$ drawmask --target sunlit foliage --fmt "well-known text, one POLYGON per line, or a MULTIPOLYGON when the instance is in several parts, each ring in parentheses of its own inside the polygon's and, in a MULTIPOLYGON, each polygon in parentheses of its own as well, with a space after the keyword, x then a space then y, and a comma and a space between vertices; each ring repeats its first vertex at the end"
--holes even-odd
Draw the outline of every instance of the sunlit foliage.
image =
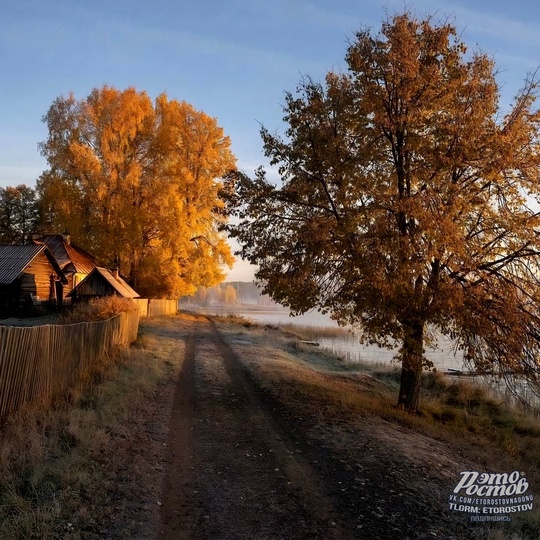
POLYGON ((223 279, 222 266, 233 264, 230 249, 217 227, 224 222, 223 203, 218 194, 221 184, 220 178, 235 167, 235 159, 230 150, 230 142, 214 119, 184 102, 169 99, 164 93, 153 102, 146 93, 130 88, 123 91, 106 86, 93 90, 86 99, 78 100, 72 95, 57 98, 44 118, 50 135, 39 147, 51 166, 37 182, 43 211, 49 230, 60 232, 68 230, 77 243, 111 266, 117 264, 140 294, 156 297, 176 297, 194 292, 199 285, 210 286, 223 279))

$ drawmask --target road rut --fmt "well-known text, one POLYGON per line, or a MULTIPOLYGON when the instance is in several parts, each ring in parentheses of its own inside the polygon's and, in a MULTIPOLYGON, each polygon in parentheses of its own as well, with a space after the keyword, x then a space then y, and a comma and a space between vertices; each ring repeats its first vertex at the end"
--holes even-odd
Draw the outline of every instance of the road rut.
POLYGON ((289 436, 288 426, 284 425, 251 378, 248 371, 211 321, 199 321, 188 338, 184 366, 179 378, 169 429, 168 452, 169 467, 166 475, 159 537, 172 540, 197 539, 307 539, 346 539, 356 537, 343 527, 316 471, 304 457, 295 439, 289 436))

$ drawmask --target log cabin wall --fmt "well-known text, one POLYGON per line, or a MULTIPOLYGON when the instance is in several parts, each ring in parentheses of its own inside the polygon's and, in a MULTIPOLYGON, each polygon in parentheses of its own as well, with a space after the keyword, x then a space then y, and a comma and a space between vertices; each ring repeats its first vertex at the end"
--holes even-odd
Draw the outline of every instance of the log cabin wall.
POLYGON ((63 286, 68 283, 58 264, 44 244, 39 245, 10 245, 0 246, 0 316, 35 316, 38 311, 46 310, 55 305, 59 305, 63 296, 63 286))
POLYGON ((55 274, 51 265, 44 252, 40 252, 26 268, 21 276, 20 287, 20 296, 24 298, 27 294, 31 294, 43 300, 48 300, 54 297, 54 289, 51 289, 51 276, 55 274))
POLYGON ((74 283, 75 277, 74 279, 75 274, 71 273, 66 273, 65 276, 67 280, 67 282, 64 286, 63 292, 64 296, 68 294, 74 287, 74 283))

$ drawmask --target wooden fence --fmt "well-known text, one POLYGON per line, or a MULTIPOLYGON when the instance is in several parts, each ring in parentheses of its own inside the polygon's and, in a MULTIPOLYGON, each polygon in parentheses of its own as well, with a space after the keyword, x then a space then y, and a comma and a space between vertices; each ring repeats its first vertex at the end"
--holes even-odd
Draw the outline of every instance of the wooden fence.
POLYGON ((0 326, 0 420, 9 414, 18 410, 27 405, 49 402, 53 397, 61 394, 68 389, 84 385, 89 379, 92 373, 107 357, 115 346, 127 346, 138 338, 139 311, 135 310, 127 313, 122 313, 109 320, 67 325, 47 325, 31 327, 22 327, 0 326))
POLYGON ((140 317, 148 317, 177 314, 178 309, 178 300, 149 299, 134 299, 134 301, 138 307, 140 317))
POLYGON ((148 306, 149 300, 147 299, 142 299, 138 298, 136 299, 132 299, 132 301, 137 307, 140 318, 149 316, 148 315, 148 306))

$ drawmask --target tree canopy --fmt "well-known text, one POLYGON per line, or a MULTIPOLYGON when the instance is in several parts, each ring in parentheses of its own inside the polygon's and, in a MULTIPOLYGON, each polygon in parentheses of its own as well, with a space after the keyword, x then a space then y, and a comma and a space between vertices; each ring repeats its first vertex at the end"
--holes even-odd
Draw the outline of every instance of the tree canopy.
POLYGON ((39 206, 35 190, 23 184, 13 187, 9 186, 4 188, 0 188, 0 244, 23 244, 29 241, 32 233, 36 233, 39 223, 39 206))
POLYGON ((229 206, 240 222, 227 228, 242 246, 241 255, 260 267, 256 276, 271 297, 300 314, 317 306, 341 323, 359 326, 365 340, 385 347, 398 341, 402 373, 398 404, 411 411, 419 407, 419 386, 422 368, 429 365, 424 348, 435 344, 437 332, 450 336, 478 371, 501 374, 516 373, 536 381, 539 370, 540 338, 538 213, 533 208, 540 195, 538 131, 540 117, 535 101, 537 86, 535 77, 529 77, 506 115, 501 109, 493 59, 479 51, 469 53, 451 24, 417 19, 408 12, 390 17, 376 34, 369 29, 359 31, 346 51, 347 73, 328 73, 323 84, 306 78, 295 92, 286 95, 284 120, 288 126, 284 138, 262 128, 263 148, 282 178, 279 186, 269 182, 262 167, 253 178, 238 173, 229 183, 229 206))
POLYGON ((73 95, 57 98, 43 119, 49 130, 48 138, 40 146, 42 154, 47 158, 50 168, 40 177, 37 186, 41 199, 42 212, 49 230, 60 232, 68 230, 81 246, 109 265, 117 264, 140 294, 157 297, 176 297, 194 292, 199 285, 210 286, 223 279, 223 265, 232 265, 233 258, 225 238, 218 228, 224 221, 223 203, 218 194, 221 187, 220 178, 235 167, 235 159, 230 149, 230 141, 214 119, 184 102, 171 100, 163 93, 153 103, 147 94, 131 88, 122 91, 106 86, 93 90, 87 98, 78 101, 73 95))

